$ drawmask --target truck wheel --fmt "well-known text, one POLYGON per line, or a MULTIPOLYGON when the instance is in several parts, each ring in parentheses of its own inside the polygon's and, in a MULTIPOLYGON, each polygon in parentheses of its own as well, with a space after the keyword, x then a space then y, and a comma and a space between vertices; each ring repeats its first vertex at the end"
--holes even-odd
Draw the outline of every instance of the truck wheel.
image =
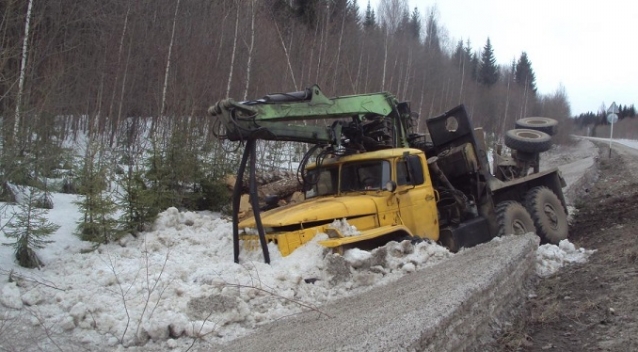
POLYGON ((557 244, 562 240, 568 238, 568 228, 567 217, 563 206, 556 194, 547 187, 543 186, 539 186, 532 189, 527 193, 525 203, 537 229, 537 233, 543 242, 548 242, 553 244, 557 244))
POLYGON ((532 218, 524 206, 520 203, 516 201, 505 201, 498 204, 496 208, 496 215, 498 227, 498 232, 497 236, 501 237, 502 236, 514 234, 515 235, 523 235, 523 234, 536 231, 532 218))
POLYGON ((506 132, 504 141, 506 146, 518 151, 530 153, 538 153, 546 151, 550 149, 552 144, 551 136, 543 132, 530 129, 514 129, 506 132))
POLYGON ((448 249, 450 252, 454 253, 458 252, 460 248, 459 247, 458 243, 454 240, 454 237, 452 231, 448 230, 442 230, 440 234, 439 241, 440 244, 448 249))
POLYGON ((551 136, 556 134, 557 130, 558 122, 557 120, 551 118, 541 117, 528 117, 517 120, 515 123, 516 129, 530 129, 546 133, 551 136))

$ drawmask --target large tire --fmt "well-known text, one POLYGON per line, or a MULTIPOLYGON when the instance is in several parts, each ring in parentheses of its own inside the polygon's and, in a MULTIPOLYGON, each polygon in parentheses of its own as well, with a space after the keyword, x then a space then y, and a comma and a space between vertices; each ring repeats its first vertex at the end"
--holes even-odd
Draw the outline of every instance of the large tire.
POLYGON ((551 136, 556 134, 557 131, 558 121, 554 119, 545 117, 528 117, 517 120, 515 123, 516 129, 530 129, 538 131, 544 132, 551 136))
POLYGON ((504 141, 506 146, 518 151, 530 153, 538 153, 550 150, 552 145, 551 136, 546 133, 529 129, 514 129, 506 132, 504 141))
POLYGON ((529 212, 536 227, 537 233, 543 242, 548 242, 553 244, 557 244, 562 240, 568 238, 568 227, 567 216, 561 202, 554 192, 544 186, 539 186, 528 191, 525 201, 526 207, 529 212))
POLYGON ((522 235, 531 232, 536 232, 533 220, 524 206, 520 203, 516 201, 505 201, 498 204, 496 208, 496 215, 498 227, 498 231, 497 236, 501 237, 507 235, 522 235))

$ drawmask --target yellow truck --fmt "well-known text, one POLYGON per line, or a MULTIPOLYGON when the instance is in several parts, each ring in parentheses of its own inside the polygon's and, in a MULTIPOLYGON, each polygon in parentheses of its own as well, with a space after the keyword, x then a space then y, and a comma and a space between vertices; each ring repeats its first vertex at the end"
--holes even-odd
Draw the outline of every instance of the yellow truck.
POLYGON ((270 261, 267 243, 275 243, 284 257, 320 233, 329 235, 319 243, 338 252, 352 247, 371 249, 392 240, 427 239, 441 243, 453 251, 488 241, 496 236, 536 232, 543 242, 557 243, 568 236, 567 212, 562 189, 565 184, 557 168, 538 172, 539 154, 551 148, 551 134, 555 133, 556 121, 548 118, 528 118, 521 121, 524 128, 515 128, 505 134, 505 145, 513 149, 509 155, 498 153, 491 171, 482 130, 474 128, 464 106, 460 105, 436 117, 426 119, 428 134, 413 133, 413 127, 416 117, 406 102, 398 102, 394 96, 386 92, 327 98, 316 85, 300 92, 272 94, 253 101, 237 102, 231 99, 222 100, 208 110, 224 130, 223 136, 233 141, 244 141, 245 145, 233 196, 233 233, 235 262, 239 262, 240 241, 249 247, 261 247, 266 262, 270 261), (298 174, 306 200, 261 212, 256 192, 255 169, 255 142, 260 139, 299 142, 314 144, 300 164, 298 174), (247 168, 253 216, 240 222, 238 217, 239 201, 247 168))

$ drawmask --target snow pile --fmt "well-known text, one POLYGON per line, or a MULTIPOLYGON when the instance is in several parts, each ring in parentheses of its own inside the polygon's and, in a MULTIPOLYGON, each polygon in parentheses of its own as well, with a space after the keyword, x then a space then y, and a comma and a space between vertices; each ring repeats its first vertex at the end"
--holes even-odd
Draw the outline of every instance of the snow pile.
MULTIPOLYGON (((447 249, 430 242, 413 244, 409 241, 393 242, 369 252, 356 249, 346 251, 341 257, 316 243, 328 236, 322 233, 287 257, 281 257, 276 245, 269 245, 271 265, 263 263, 261 250, 252 251, 241 249, 240 264, 233 263, 232 224, 218 213, 204 212, 180 212, 173 207, 159 215, 152 231, 140 234, 138 238, 127 236, 117 243, 100 246, 93 251, 72 234, 73 224, 79 215, 66 206, 65 224, 50 238, 63 244, 63 248, 55 243, 43 250, 42 256, 46 265, 40 270, 31 270, 18 267, 6 260, 11 255, 3 250, 2 272, 13 270, 12 277, 15 282, 0 281, 0 310, 7 316, 28 312, 43 319, 54 333, 63 333, 90 345, 136 345, 152 343, 170 347, 193 340, 179 337, 200 337, 220 341, 227 341, 248 334, 259 325, 310 309, 321 313, 321 305, 333 300, 363 292, 372 287, 389 283, 407 274, 441 261, 451 256, 447 249)), ((341 220, 340 227, 351 229, 347 222, 341 220)))
POLYGON ((330 229, 334 229, 344 236, 347 237, 359 235, 360 233, 357 228, 353 225, 350 225, 345 218, 344 218, 340 220, 338 219, 334 220, 329 226, 330 229))
POLYGON ((582 263, 586 262, 588 258, 596 250, 587 250, 583 248, 576 248, 570 241, 566 239, 560 241, 558 246, 550 244, 546 244, 539 246, 536 255, 537 260, 536 273, 541 277, 546 277, 552 275, 565 265, 569 263, 582 263))

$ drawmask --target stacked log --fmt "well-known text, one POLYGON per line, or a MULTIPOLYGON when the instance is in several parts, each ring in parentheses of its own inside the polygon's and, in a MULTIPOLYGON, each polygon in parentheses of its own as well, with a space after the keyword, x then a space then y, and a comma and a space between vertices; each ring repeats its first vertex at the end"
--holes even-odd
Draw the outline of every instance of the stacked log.
MULTIPOLYGON (((304 199, 301 187, 297 179, 296 174, 288 171, 278 171, 266 174, 260 173, 256 175, 257 185, 257 193, 259 200, 260 207, 263 208, 267 206, 266 198, 270 196, 276 196, 278 200, 277 206, 281 206, 300 201, 304 199)), ((242 191, 242 195, 240 203, 239 215, 240 219, 252 215, 252 207, 250 203, 249 192, 249 181, 247 176, 243 179, 242 191)), ((230 191, 234 190, 237 179, 236 175, 229 174, 225 178, 225 182, 230 191)))

